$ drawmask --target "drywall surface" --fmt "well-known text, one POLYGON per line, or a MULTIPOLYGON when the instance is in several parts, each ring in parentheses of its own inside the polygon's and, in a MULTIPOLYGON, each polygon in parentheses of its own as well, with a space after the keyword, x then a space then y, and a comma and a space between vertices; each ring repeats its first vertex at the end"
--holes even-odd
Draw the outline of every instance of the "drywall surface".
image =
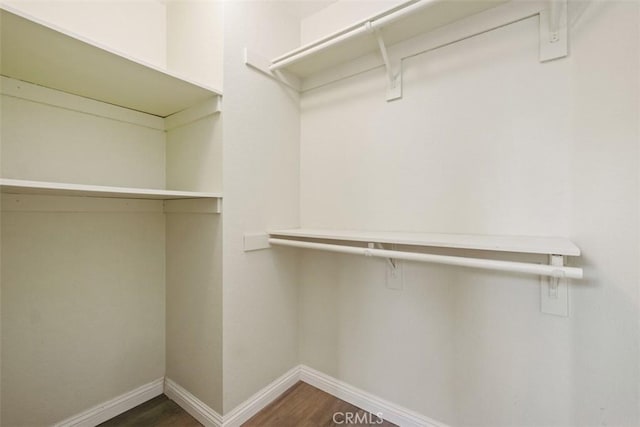
POLYGON ((222 192, 223 185, 222 180, 222 119, 220 114, 215 114, 201 119, 188 125, 173 129, 167 132, 166 153, 166 184, 169 189, 211 192, 222 192))
MULTIPOLYGON (((300 273, 300 361, 358 387, 453 426, 636 426, 638 419, 638 141, 639 71, 638 4, 631 2, 582 2, 571 7, 571 57, 544 64, 538 62, 538 20, 531 18, 449 46, 404 60, 403 100, 386 103, 384 70, 377 69, 304 93, 301 102, 301 223, 303 227, 530 235, 560 235, 572 238, 583 251, 583 256, 571 263, 585 268, 586 280, 571 284, 569 318, 540 314, 540 286, 537 278, 406 263, 404 290, 386 290, 383 261, 304 252, 300 273)), ((523 257, 528 262, 544 262, 540 257, 523 257)), ((326 28, 332 30, 331 16, 325 14, 326 28)))
MULTIPOLYGON (((2 341, 2 425, 14 426, 50 425, 164 376, 165 362, 165 224, 161 201, 27 196, 7 196, 12 202, 3 204, 1 235, 2 341)), ((165 135, 162 131, 3 95, 2 104, 0 158, 6 178, 139 187, 165 188, 165 135)))
MULTIPOLYGON (((218 413, 222 412, 222 222, 219 214, 183 214, 173 213, 166 215, 166 246, 167 286, 166 317, 167 340, 166 357, 167 361, 166 372, 167 377, 182 386, 218 413)), ((167 188, 211 192, 222 192, 222 118, 217 114, 167 132, 167 188)))
POLYGON ((572 400, 576 425, 607 425, 634 426, 640 424, 637 387, 640 382, 638 358, 639 332, 635 322, 639 312, 638 290, 639 246, 638 233, 638 182, 640 134, 638 127, 640 115, 640 15, 638 2, 599 2, 575 11, 580 14, 575 23, 571 77, 572 91, 572 194, 571 233, 586 255, 583 260, 587 280, 584 285, 573 287, 573 322, 570 338, 572 354, 571 366, 572 400))
POLYGON ((406 0, 344 0, 332 2, 318 12, 307 17, 301 21, 301 44, 305 44, 313 42, 335 32, 340 31, 356 22, 359 22, 373 16, 406 2, 406 0))
MULTIPOLYGON (((2 381, 2 426, 41 426, 53 424, 164 376, 165 363, 164 219, 159 202, 146 202, 152 212, 2 212, 2 381)), ((58 197, 55 207, 64 206, 58 197)))
POLYGON ((100 117, 46 104, 46 99, 41 103, 3 95, 0 99, 2 110, 2 134, 1 159, 4 178, 101 185, 158 188, 162 189, 165 185, 165 135, 163 131, 100 117))
POLYGON ((299 107, 298 95, 289 91, 275 81, 244 65, 244 48, 248 46, 269 57, 292 48, 299 43, 298 21, 289 16, 285 2, 230 2, 225 4, 224 86, 225 90, 223 119, 224 137, 224 155, 223 272, 223 345, 224 413, 228 412, 298 363, 297 326, 297 285, 296 256, 278 251, 243 252, 243 233, 298 225, 299 107))
POLYGON ((222 412, 222 272, 221 266, 222 258, 221 242, 222 238, 221 218, 216 214, 166 214, 166 271, 166 376, 186 389, 218 413, 222 412))
POLYGON ((162 68, 166 67, 166 31, 167 23, 166 8, 164 4, 156 0, 116 1, 98 0, 50 0, 46 1, 32 0, 13 0, 5 2, 6 4, 34 17, 96 42, 109 48, 162 68))
POLYGON ((300 278, 300 362, 375 395, 421 412, 432 418, 449 420, 453 412, 453 367, 454 299, 450 290, 452 273, 448 269, 403 263, 404 290, 392 290, 385 287, 386 260, 309 251, 304 251, 301 257, 300 278))
POLYGON ((219 1, 170 0, 166 2, 167 30, 167 68, 196 81, 206 84, 222 91, 223 24, 223 4, 219 1))

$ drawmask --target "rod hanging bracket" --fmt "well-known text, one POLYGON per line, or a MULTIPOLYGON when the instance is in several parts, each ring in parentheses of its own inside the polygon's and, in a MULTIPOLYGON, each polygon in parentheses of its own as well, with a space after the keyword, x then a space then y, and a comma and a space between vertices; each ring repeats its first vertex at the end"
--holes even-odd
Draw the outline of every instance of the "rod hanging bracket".
POLYGON ((568 15, 567 0, 548 0, 548 7, 540 11, 539 20, 539 25, 540 61, 544 62, 564 57, 568 55, 568 15))
POLYGON ((566 317, 569 315, 568 288, 568 281, 562 268, 564 267, 564 257, 561 255, 555 255, 549 255, 549 265, 553 267, 558 267, 549 277, 541 277, 541 312, 566 317))
MULTIPOLYGON (((402 290, 404 277, 403 272, 403 266, 401 261, 393 258, 386 258, 386 284, 387 288, 397 290, 402 290)), ((368 248, 373 249, 386 250, 384 246, 380 243, 368 243, 368 248)), ((395 245, 391 245, 391 251, 396 250, 395 245)))
POLYGON ((372 33, 375 37, 386 69, 388 82, 387 89, 387 101, 390 101, 402 98, 402 62, 401 58, 390 58, 380 30, 372 25, 373 24, 369 21, 364 24, 368 31, 372 33))

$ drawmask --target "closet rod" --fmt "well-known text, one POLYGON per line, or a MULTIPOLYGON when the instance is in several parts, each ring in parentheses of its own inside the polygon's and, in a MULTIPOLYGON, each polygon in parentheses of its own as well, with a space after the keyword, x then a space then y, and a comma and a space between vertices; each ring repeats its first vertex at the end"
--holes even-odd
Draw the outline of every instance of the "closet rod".
POLYGON ((338 245, 285 239, 269 238, 269 244, 309 249, 314 249, 334 252, 413 261, 435 263, 457 266, 483 269, 504 271, 563 278, 580 279, 584 276, 581 268, 548 265, 485 259, 428 254, 369 248, 338 245))
POLYGON ((285 67, 319 51, 323 50, 334 45, 353 38, 361 34, 365 34, 370 32, 366 24, 366 23, 346 33, 336 36, 318 44, 307 48, 295 54, 273 63, 269 68, 271 71, 275 71, 285 67))
POLYGON ((270 67, 270 71, 276 71, 300 60, 332 46, 366 33, 372 33, 405 17, 416 13, 421 10, 435 5, 446 0, 416 0, 397 7, 374 17, 368 20, 352 26, 338 33, 308 45, 288 54, 275 59, 270 67))
POLYGON ((340 34, 323 40, 314 45, 311 45, 307 48, 302 48, 292 55, 278 58, 274 62, 270 68, 271 72, 287 66, 317 52, 339 43, 353 38, 361 34, 370 33, 413 13, 426 7, 432 6, 438 0, 419 0, 389 11, 351 28, 340 34))

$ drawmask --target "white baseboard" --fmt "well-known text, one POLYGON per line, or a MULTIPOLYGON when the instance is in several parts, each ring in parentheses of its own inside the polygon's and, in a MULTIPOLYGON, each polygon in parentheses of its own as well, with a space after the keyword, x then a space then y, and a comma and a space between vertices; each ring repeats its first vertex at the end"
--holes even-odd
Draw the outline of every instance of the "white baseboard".
POLYGON ((166 378, 165 383, 164 393, 197 420, 206 427, 223 427, 223 417, 185 389, 170 379, 166 378))
POLYGON ((92 408, 58 423, 52 427, 93 427, 143 403, 148 400, 164 393, 206 427, 239 427, 257 413, 280 396, 300 380, 351 404, 374 414, 381 413, 384 419, 402 427, 448 427, 446 424, 439 422, 370 394, 305 365, 300 365, 293 368, 242 403, 224 417, 212 409, 188 391, 170 379, 161 378, 92 408))
POLYGON ((401 427, 448 427, 447 425, 429 418, 410 410, 363 391, 323 373, 301 364, 300 369, 300 380, 330 394, 351 404, 367 411, 373 414, 381 414, 382 418, 401 427))
POLYGON ((243 403, 238 406, 224 417, 224 427, 239 427, 257 413, 281 395, 300 380, 300 366, 296 366, 252 396, 243 403))
POLYGON ((143 403, 163 393, 163 377, 133 390, 101 404, 95 406, 81 413, 55 424, 53 427, 93 427, 143 403))

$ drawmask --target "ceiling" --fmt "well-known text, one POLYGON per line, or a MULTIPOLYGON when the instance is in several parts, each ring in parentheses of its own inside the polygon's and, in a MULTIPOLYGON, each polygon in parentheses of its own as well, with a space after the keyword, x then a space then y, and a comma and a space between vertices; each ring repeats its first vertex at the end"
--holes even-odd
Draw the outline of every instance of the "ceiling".
POLYGON ((291 5, 291 13, 299 19, 303 19, 317 12, 333 3, 334 3, 338 0, 273 0, 276 1, 285 1, 291 5))

